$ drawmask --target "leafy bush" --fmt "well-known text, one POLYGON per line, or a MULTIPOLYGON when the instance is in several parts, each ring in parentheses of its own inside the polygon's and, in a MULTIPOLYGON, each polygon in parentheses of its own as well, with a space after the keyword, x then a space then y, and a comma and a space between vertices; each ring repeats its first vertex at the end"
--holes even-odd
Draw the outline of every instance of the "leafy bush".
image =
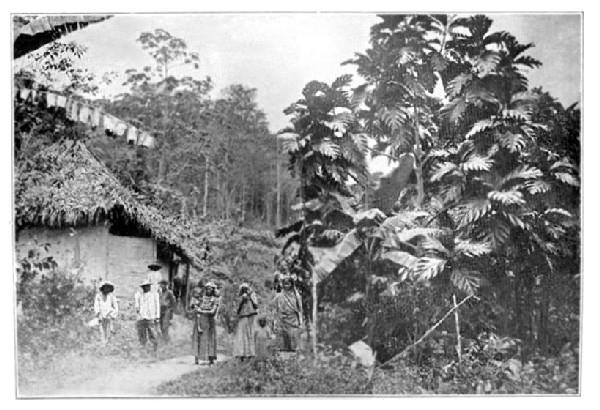
POLYGON ((519 358, 519 341, 508 337, 499 337, 493 334, 482 334, 475 340, 465 340, 467 346, 461 360, 452 359, 447 355, 432 355, 427 363, 417 364, 413 361, 407 361, 397 364, 394 368, 377 371, 373 382, 375 394, 415 394, 419 393, 436 394, 575 394, 578 390, 578 364, 576 351, 566 344, 559 356, 552 358, 538 356, 523 365, 519 358))
POLYGON ((211 368, 200 370, 159 386, 159 394, 182 396, 243 395, 320 395, 343 394, 369 394, 371 389, 366 372, 362 369, 354 367, 350 358, 339 352, 328 351, 319 353, 316 360, 309 356, 300 355, 287 359, 275 357, 264 360, 254 360, 247 362, 230 361, 211 368))

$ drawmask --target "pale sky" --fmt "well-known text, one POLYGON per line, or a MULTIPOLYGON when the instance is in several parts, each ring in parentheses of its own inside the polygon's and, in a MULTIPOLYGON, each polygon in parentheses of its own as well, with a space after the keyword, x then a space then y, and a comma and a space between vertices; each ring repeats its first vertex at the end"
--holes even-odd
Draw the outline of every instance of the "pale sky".
MULTIPOLYGON (((271 129, 274 133, 288 124, 282 110, 300 97, 303 86, 311 80, 331 82, 339 75, 353 72, 353 66, 341 66, 342 62, 368 47, 369 28, 379 20, 374 14, 340 13, 268 14, 249 13, 245 14, 129 14, 117 15, 107 21, 92 25, 63 38, 77 42, 89 48, 81 64, 100 76, 107 71, 123 72, 129 68, 140 68, 152 61, 135 41, 141 32, 161 28, 185 40, 190 50, 200 53, 200 68, 192 71, 194 76, 202 77, 209 75, 214 81, 217 92, 232 83, 241 83, 258 89, 258 103, 267 115, 271 129)), ((542 85, 565 105, 581 100, 581 17, 577 14, 488 14, 495 21, 492 30, 506 30, 515 35, 521 43, 533 42, 536 46, 529 53, 542 61, 543 66, 530 74, 530 86, 542 85)), ((176 75, 185 73, 179 68, 170 71, 176 75)))

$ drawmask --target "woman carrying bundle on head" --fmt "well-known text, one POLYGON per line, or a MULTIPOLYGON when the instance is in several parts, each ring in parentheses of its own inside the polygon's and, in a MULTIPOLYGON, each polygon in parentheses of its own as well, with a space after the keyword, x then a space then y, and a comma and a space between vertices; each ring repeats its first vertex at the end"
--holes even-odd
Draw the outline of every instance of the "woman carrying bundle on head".
POLYGON ((239 302, 237 311, 238 321, 233 348, 234 355, 242 360, 251 358, 255 356, 254 330, 255 326, 254 322, 258 311, 258 303, 255 294, 247 283, 240 285, 239 294, 239 302))

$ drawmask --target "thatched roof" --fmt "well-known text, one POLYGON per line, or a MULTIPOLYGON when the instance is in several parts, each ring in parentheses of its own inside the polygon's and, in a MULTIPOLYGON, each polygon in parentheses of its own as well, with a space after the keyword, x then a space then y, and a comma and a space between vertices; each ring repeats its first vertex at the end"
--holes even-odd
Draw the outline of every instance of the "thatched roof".
POLYGON ((14 58, 18 58, 43 46, 57 39, 66 34, 84 27, 91 23, 96 23, 111 17, 108 15, 47 15, 32 18, 25 16, 17 16, 13 19, 14 45, 14 58))
POLYGON ((148 232, 151 236, 173 247, 179 254, 193 263, 198 262, 203 257, 202 250, 194 243, 200 239, 193 237, 183 222, 164 215, 154 208, 146 205, 137 200, 132 192, 119 183, 115 176, 98 160, 90 152, 82 142, 68 141, 54 144, 30 158, 19 162, 15 177, 15 217, 17 229, 34 226, 44 226, 54 228, 72 227, 94 225, 113 219, 117 215, 124 216, 148 232))

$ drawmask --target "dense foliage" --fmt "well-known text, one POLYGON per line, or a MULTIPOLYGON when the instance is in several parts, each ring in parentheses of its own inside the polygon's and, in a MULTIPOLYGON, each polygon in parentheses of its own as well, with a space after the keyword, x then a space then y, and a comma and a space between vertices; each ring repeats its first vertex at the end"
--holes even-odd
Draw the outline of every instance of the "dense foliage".
MULTIPOLYGON (((82 140, 138 199, 171 215, 195 237, 207 239, 188 242, 191 247, 211 251, 192 278, 195 282, 210 274, 221 279, 223 302, 221 325, 230 332, 234 329, 237 286, 245 280, 256 290, 264 308, 271 297, 272 270, 295 274, 303 299, 307 325, 318 318, 312 337, 314 356, 221 365, 161 386, 160 393, 186 395, 392 393, 577 393, 579 388, 580 226, 580 110, 576 104, 566 107, 541 88, 530 89, 526 73, 542 64, 526 52, 534 45, 521 43, 510 32, 491 32, 492 20, 486 16, 414 15, 385 15, 371 29, 370 47, 345 63, 354 65, 363 83, 353 87, 350 75, 331 82, 309 81, 298 100, 285 110, 291 124, 274 138, 256 101, 257 90, 233 84, 213 99, 211 78, 173 76, 178 63, 198 68, 198 58, 183 41, 160 29, 140 35, 139 41, 156 65, 126 72, 126 91, 115 98, 96 100, 107 111, 155 133, 157 149, 134 148, 67 120, 62 111, 15 103, 15 144, 17 163, 27 165, 43 147, 63 139, 82 140), (357 339, 365 341, 378 358, 373 377, 342 352, 357 339), (367 173, 367 160, 379 154, 398 162, 383 179, 367 173), (277 227, 281 243, 270 234, 248 230, 243 225, 277 227), (288 171, 281 171, 279 145, 287 155, 288 171)), ((98 92, 97 80, 72 64, 85 51, 74 44, 56 43, 31 63, 36 67, 17 74, 18 83, 55 84, 60 73, 67 92, 91 95, 98 92)), ((19 323, 21 333, 37 329, 40 298, 53 309, 64 289, 85 293, 78 283, 51 274, 48 290, 24 285, 52 260, 32 261, 21 260, 19 296, 28 322, 19 323)), ((52 318, 72 317, 79 301, 72 306, 59 304, 52 318)))

